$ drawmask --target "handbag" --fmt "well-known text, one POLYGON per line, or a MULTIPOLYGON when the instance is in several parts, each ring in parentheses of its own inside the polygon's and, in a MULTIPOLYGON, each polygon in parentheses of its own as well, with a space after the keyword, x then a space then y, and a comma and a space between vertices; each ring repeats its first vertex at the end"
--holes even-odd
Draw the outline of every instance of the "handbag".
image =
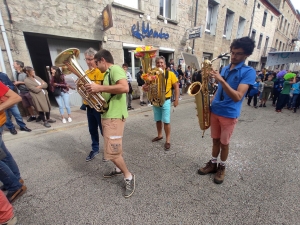
POLYGON ((60 96, 61 92, 61 88, 59 87, 54 87, 53 95, 56 96, 60 96))

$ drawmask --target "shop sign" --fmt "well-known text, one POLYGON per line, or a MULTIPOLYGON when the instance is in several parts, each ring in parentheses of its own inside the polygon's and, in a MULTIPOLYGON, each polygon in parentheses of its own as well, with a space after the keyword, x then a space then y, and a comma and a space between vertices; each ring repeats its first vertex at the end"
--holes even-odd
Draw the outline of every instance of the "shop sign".
POLYGON ((131 31, 133 36, 142 41, 143 39, 147 37, 148 38, 155 38, 166 39, 166 41, 169 37, 169 34, 163 32, 163 28, 161 28, 160 32, 156 31, 157 30, 150 29, 150 26, 148 22, 146 26, 144 20, 142 23, 142 27, 140 30, 139 22, 137 22, 137 24, 132 25, 131 31))
POLYGON ((108 5, 103 9, 102 14, 102 19, 103 29, 101 30, 105 31, 112 27, 113 27, 113 23, 112 16, 111 6, 109 5, 108 5))
POLYGON ((199 27, 195 27, 188 30, 188 39, 190 39, 201 38, 202 34, 202 28, 200 25, 199 27))

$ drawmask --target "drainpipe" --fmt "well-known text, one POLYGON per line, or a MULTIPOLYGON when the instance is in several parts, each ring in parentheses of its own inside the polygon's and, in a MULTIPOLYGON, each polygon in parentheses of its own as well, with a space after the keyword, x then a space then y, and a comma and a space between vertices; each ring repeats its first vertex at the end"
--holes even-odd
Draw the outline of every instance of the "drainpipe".
POLYGON ((1 72, 5 73, 6 75, 6 70, 3 58, 1 46, 0 49, 0 64, 2 71, 0 71, 1 72))
POLYGON ((254 1, 253 11, 251 17, 251 21, 249 30, 248 37, 250 37, 252 28, 253 27, 253 23, 255 11, 256 5, 257 0, 254 1))
POLYGON ((6 33, 6 31, 4 26, 3 17, 2 19, 1 9, 0 12, 0 23, 1 31, 3 38, 6 50, 10 65, 13 77, 15 81, 16 79, 14 72, 15 71, 13 65, 13 61, 11 52, 8 40, 6 33))
MULTIPOLYGON (((197 15, 198 11, 197 13, 198 9, 198 0, 196 0, 195 16, 194 24, 194 28, 196 26, 197 22, 197 15)), ((194 54, 195 40, 196 39, 193 39, 192 50, 192 54, 194 54)))

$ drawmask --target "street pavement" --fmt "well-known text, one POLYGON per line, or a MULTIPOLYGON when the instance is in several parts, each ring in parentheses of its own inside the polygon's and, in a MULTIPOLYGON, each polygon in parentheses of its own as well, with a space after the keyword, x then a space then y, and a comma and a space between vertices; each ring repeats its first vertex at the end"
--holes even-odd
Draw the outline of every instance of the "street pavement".
MULTIPOLYGON (((128 200, 123 197, 123 176, 106 179, 102 177, 104 172, 110 170, 113 165, 109 162, 103 162, 101 153, 93 161, 85 162, 85 158, 89 152, 91 143, 84 111, 73 111, 74 122, 66 125, 57 123, 50 129, 34 130, 30 133, 21 132, 13 138, 7 131, 4 136, 5 143, 19 165, 23 179, 28 188, 27 192, 13 204, 20 225, 81 224, 87 225, 116 224, 284 224, 299 224, 300 213, 299 198, 299 176, 300 168, 299 123, 300 111, 295 114, 287 110, 277 114, 269 101, 266 108, 255 108, 247 106, 245 99, 242 112, 231 140, 229 157, 227 161, 226 174, 224 184, 218 185, 213 183, 213 175, 200 176, 196 172, 199 167, 204 165, 211 158, 211 137, 208 129, 203 137, 197 121, 195 106, 191 97, 185 97, 171 114, 171 150, 167 152, 163 149, 165 138, 152 144, 151 139, 157 135, 152 111, 147 106, 131 111, 126 123, 123 141, 124 157, 131 172, 136 175, 136 191, 128 200), (75 119, 76 112, 79 116, 75 119)), ((33 127, 32 121, 27 127, 33 127)))

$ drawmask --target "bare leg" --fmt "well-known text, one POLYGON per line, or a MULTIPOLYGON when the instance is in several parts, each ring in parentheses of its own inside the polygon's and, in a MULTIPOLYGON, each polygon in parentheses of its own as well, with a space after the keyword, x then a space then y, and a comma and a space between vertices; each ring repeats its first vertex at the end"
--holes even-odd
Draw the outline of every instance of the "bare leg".
POLYGON ((217 158, 220 152, 220 150, 221 144, 220 139, 213 139, 212 155, 212 157, 213 157, 217 158))
POLYGON ((227 159, 229 152, 229 145, 230 144, 226 145, 221 144, 221 156, 220 157, 221 161, 225 162, 227 159))
POLYGON ((170 123, 166 124, 168 123, 164 123, 164 128, 166 136, 166 143, 170 143, 170 136, 171 128, 170 123))
POLYGON ((121 170, 124 175, 125 178, 127 178, 131 176, 131 174, 128 169, 125 163, 123 156, 120 156, 119 158, 112 160, 111 161, 121 170))
POLYGON ((158 136, 156 136, 160 138, 163 137, 162 132, 162 122, 161 121, 157 121, 156 124, 158 136))

